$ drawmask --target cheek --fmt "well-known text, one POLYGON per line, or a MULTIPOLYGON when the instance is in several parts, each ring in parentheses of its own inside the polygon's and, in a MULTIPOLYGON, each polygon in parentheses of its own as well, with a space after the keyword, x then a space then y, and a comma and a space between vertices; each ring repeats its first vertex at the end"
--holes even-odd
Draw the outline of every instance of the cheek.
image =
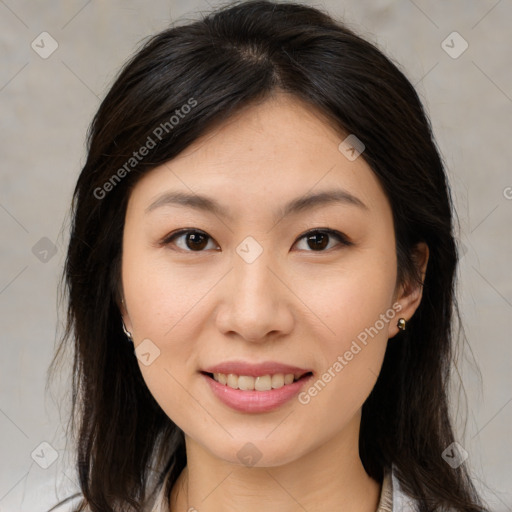
POLYGON ((170 263, 170 259, 165 253, 165 248, 159 250, 129 247, 123 258, 123 287, 126 295, 129 299, 130 315, 137 337, 153 337, 159 340, 170 339, 176 339, 175 331, 187 322, 190 314, 215 282, 215 276, 209 275, 198 267, 176 265, 170 263))
MULTIPOLYGON (((344 347, 348 344, 367 328, 373 326, 383 313, 391 308, 395 289, 396 277, 396 257, 391 246, 384 245, 379 249, 367 248, 347 253, 340 263, 327 270, 321 267, 313 268, 308 274, 307 279, 298 275, 293 287, 308 309, 316 315, 321 321, 323 336, 320 338, 328 342, 327 346, 337 350, 344 347)), ((327 350, 331 355, 333 350, 327 350)), ((379 322, 380 330, 383 326, 379 322)))
POLYGON ((132 323, 136 350, 140 351, 139 346, 146 338, 156 345, 158 356, 147 366, 139 358, 138 363, 144 380, 152 395, 169 417, 181 427, 185 427, 191 415, 200 418, 204 412, 194 398, 198 395, 193 387, 200 377, 197 373, 197 355, 200 350, 197 340, 204 338, 203 331, 208 320, 207 313, 209 292, 219 280, 219 273, 207 269, 206 265, 190 266, 171 263, 165 249, 157 252, 135 246, 128 246, 124 252, 122 270, 124 290, 132 323))
POLYGON ((311 399, 311 405, 321 417, 326 410, 341 422, 361 407, 374 385, 379 374, 387 345, 389 326, 399 317, 392 305, 396 276, 396 259, 393 249, 380 251, 365 251, 346 259, 346 264, 329 274, 317 272, 307 280, 306 285, 298 294, 309 299, 304 301, 310 310, 316 313, 322 322, 310 322, 317 325, 313 334, 316 344, 315 356, 321 367, 316 386, 304 398, 304 403, 311 399))

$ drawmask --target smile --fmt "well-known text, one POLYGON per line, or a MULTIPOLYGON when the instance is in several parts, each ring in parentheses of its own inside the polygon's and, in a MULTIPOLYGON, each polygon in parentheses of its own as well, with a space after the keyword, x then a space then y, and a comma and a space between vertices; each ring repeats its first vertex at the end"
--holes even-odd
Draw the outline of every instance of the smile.
POLYGON ((313 372, 308 372, 301 375, 289 374, 269 374, 256 377, 243 375, 200 372, 213 394, 221 403, 239 412, 248 413, 260 413, 269 412, 278 408, 288 402, 304 388, 307 382, 313 378, 313 372))
POLYGON ((250 391, 254 390, 259 391, 269 391, 273 389, 278 389, 286 385, 289 385, 298 380, 305 374, 282 373, 270 374, 259 376, 236 375, 232 373, 228 374, 220 373, 212 373, 214 374, 209 374, 213 379, 223 385, 226 385, 233 389, 237 389, 245 391, 250 391))

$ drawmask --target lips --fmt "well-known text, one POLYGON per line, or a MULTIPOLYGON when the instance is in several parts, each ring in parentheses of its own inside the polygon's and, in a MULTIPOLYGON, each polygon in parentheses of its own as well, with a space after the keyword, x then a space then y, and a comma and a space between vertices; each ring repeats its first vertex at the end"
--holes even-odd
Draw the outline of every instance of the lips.
POLYGON ((313 372, 309 369, 273 361, 268 361, 260 363, 250 363, 242 361, 229 361, 207 367, 200 371, 206 383, 214 395, 222 402, 231 408, 240 412, 251 413, 260 413, 269 412, 284 405, 297 395, 300 391, 313 377, 313 372))
MULTIPOLYGON (((302 377, 297 380, 279 387, 265 390, 235 389, 214 379, 211 374, 204 372, 200 372, 204 381, 215 397, 225 405, 236 411, 246 413, 263 413, 270 412, 283 406, 291 401, 313 378, 312 372, 308 372, 302 377)), ((246 378, 254 378, 247 376, 246 378)))

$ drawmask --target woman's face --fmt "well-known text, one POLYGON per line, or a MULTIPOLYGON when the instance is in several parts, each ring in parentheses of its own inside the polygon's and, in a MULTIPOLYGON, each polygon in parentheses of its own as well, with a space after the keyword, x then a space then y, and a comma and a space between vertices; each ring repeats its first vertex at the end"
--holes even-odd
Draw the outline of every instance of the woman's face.
POLYGON ((122 318, 133 336, 140 368, 147 386, 167 415, 192 439, 215 457, 238 464, 253 456, 255 466, 273 466, 293 461, 336 437, 359 429, 360 411, 379 374, 388 339, 396 334, 398 317, 411 318, 421 293, 406 296, 395 286, 397 277, 394 229, 390 205, 373 171, 355 151, 338 149, 344 137, 298 100, 280 95, 257 106, 250 107, 182 152, 178 157, 146 174, 133 189, 127 209, 123 243, 122 277, 125 305, 122 318), (236 390, 202 373, 214 366, 230 362, 251 364, 272 363, 268 368, 229 367, 224 370, 246 377, 228 377, 228 383, 242 388, 256 386, 257 390, 236 390), (280 374, 313 372, 292 385, 280 374), (277 365, 295 366, 295 371, 277 365), (171 200, 179 192, 182 200, 171 200))

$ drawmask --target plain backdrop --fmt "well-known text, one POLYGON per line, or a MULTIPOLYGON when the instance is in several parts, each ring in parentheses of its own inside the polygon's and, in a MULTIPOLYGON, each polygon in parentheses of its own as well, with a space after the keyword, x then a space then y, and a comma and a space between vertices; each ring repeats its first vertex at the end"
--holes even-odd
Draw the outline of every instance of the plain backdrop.
MULTIPOLYGON (((0 315, 1 319, 0 398, 0 512, 43 511, 59 497, 76 491, 76 477, 65 448, 64 428, 68 409, 62 398, 70 390, 64 374, 54 387, 55 400, 45 389, 47 369, 62 328, 63 308, 58 304, 57 287, 65 256, 71 193, 85 157, 86 129, 119 68, 145 38, 179 20, 192 19, 220 4, 201 0, 144 1, 138 0, 95 1, 75 0, 44 2, 0 0, 0 122, 2 127, 0 141, 0 315)), ((459 299, 469 347, 460 355, 454 383, 453 412, 467 413, 467 427, 461 419, 457 421, 457 441, 465 450, 478 485, 494 511, 512 511, 512 374, 511 353, 512 283, 511 274, 512 162, 511 119, 512 109, 511 0, 460 0, 429 2, 421 0, 326 0, 306 3, 325 8, 382 49, 401 67, 418 91, 431 118, 434 132, 447 167, 460 222, 459 238, 463 254, 459 274, 459 299), (462 383, 467 399, 467 411, 457 389, 462 383)))

